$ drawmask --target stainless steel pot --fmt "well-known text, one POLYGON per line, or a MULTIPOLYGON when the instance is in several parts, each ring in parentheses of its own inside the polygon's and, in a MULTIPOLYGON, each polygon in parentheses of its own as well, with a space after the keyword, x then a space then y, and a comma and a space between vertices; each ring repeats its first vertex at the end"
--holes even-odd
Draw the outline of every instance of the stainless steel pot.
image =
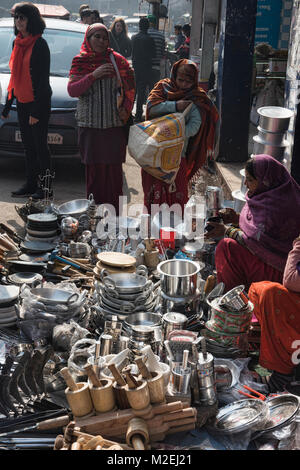
POLYGON ((185 329, 186 326, 188 321, 188 318, 183 314, 175 312, 169 312, 165 314, 164 314, 162 318, 163 330, 163 335, 164 339, 167 339, 170 332, 174 330, 178 330, 185 329))
POLYGON ((197 293, 197 289, 199 284, 198 277, 200 270, 199 264, 190 260, 172 259, 161 262, 158 266, 157 270, 160 276, 161 282, 161 291, 170 297, 182 298, 187 297, 194 297, 197 293))
POLYGON ((260 117, 259 120, 259 127, 269 132, 280 133, 285 133, 288 129, 291 117, 294 115, 294 112, 286 108, 274 106, 266 106, 258 109, 257 111, 260 117))
POLYGON ((259 132, 258 135, 261 139, 267 142, 271 145, 280 145, 282 144, 284 139, 285 133, 273 133, 266 131, 259 126, 257 128, 259 132))
POLYGON ((161 325, 162 318, 160 314, 156 314, 151 312, 140 312, 135 314, 129 315, 125 321, 125 324, 133 330, 136 330, 141 331, 141 327, 147 327, 146 330, 150 327, 152 328, 157 327, 161 325))
POLYGON ((253 140, 254 140, 253 153, 255 155, 263 154, 267 154, 271 156, 279 161, 282 161, 284 156, 285 149, 289 146, 289 142, 285 139, 281 145, 272 145, 267 142, 263 141, 260 137, 254 135, 253 140))

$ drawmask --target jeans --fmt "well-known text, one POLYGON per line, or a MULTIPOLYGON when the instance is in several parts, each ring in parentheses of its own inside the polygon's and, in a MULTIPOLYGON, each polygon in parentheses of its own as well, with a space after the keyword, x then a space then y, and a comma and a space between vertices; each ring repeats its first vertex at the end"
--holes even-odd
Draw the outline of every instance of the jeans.
POLYGON ((50 114, 50 102, 48 108, 45 104, 45 112, 41 118, 36 124, 32 125, 29 124, 29 118, 31 114, 32 103, 23 103, 17 102, 17 109, 21 135, 22 141, 24 146, 25 154, 26 173, 27 183, 31 186, 36 186, 38 175, 42 174, 48 169, 50 169, 51 161, 50 153, 47 141, 48 125, 50 114))

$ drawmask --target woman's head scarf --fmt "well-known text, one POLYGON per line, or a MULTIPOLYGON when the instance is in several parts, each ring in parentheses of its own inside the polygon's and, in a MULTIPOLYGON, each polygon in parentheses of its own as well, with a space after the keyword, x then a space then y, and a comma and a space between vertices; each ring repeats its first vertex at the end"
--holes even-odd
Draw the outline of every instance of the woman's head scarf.
POLYGON ((108 29, 102 23, 94 23, 87 28, 83 42, 79 54, 74 57, 72 63, 69 76, 71 81, 76 81, 91 73, 100 66, 105 64, 110 63, 114 60, 119 71, 122 84, 124 98, 123 100, 122 107, 127 110, 128 120, 133 107, 135 96, 135 84, 134 73, 127 60, 122 56, 109 47, 109 42, 107 49, 103 54, 92 50, 89 39, 96 31, 105 31, 109 40, 108 29))
POLYGON ((254 174, 258 182, 258 188, 255 193, 250 198, 246 193, 246 203, 241 212, 239 222, 240 228, 242 229, 245 243, 249 250, 255 254, 266 263, 282 271, 283 271, 286 262, 287 256, 292 247, 294 239, 299 235, 300 229, 300 187, 289 173, 285 166, 269 155, 255 155, 253 158, 254 174))

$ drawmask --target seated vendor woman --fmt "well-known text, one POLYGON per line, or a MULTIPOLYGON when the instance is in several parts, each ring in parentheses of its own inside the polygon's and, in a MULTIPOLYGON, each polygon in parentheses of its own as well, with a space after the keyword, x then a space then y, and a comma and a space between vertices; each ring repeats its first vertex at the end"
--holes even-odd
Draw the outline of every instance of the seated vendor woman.
POLYGON ((264 367, 272 371, 271 376, 267 377, 267 382, 270 392, 274 392, 283 391, 287 385, 294 379, 294 370, 300 358, 300 346, 299 342, 300 338, 300 236, 293 242, 293 248, 289 254, 285 268, 283 278, 283 284, 266 281, 254 283, 250 286, 249 293, 249 297, 254 306, 254 313, 260 324, 261 330, 260 358, 259 363, 264 367))
POLYGON ((218 282, 223 282, 227 291, 242 283, 248 290, 252 282, 267 281, 282 282, 284 269, 288 254, 292 247, 293 241, 299 233, 300 221, 300 187, 282 164, 269 155, 256 155, 246 163, 245 172, 245 184, 248 190, 245 196, 246 202, 239 216, 233 209, 221 210, 221 215, 224 223, 208 222, 214 228, 206 233, 206 238, 217 238, 224 237, 217 245, 215 256, 215 262, 218 282))

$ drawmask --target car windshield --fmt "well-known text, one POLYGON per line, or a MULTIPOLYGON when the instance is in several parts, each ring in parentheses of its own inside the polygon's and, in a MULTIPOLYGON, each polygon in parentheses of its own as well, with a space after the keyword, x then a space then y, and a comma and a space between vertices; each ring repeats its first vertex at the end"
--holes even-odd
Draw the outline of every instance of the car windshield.
POLYGON ((125 23, 127 24, 128 32, 131 33, 138 33, 139 31, 139 23, 125 23))
MULTIPOLYGON (((66 77, 68 76, 72 60, 75 55, 79 53, 84 37, 84 33, 79 32, 49 29, 45 29, 43 36, 47 42, 49 47, 51 56, 50 67, 50 74, 53 76, 61 76, 66 77)), ((12 49, 12 42, 16 39, 11 27, 0 28, 0 73, 10 73, 9 65, 9 61, 12 49)))

